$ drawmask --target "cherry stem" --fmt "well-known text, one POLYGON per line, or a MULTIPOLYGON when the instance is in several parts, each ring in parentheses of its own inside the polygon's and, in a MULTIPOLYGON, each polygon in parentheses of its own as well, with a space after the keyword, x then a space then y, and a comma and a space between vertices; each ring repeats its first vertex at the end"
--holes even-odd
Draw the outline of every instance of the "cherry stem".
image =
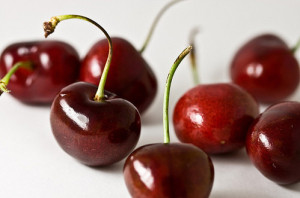
POLYGON ((87 21, 91 23, 100 29, 105 35, 108 41, 109 47, 109 51, 108 55, 103 72, 95 95, 94 100, 99 102, 105 99, 104 89, 107 77, 111 62, 113 50, 112 46, 112 42, 110 37, 106 30, 96 22, 84 16, 78 15, 61 15, 59 16, 51 17, 50 21, 46 22, 44 22, 44 29, 46 39, 47 37, 47 36, 54 32, 55 28, 59 22, 64 20, 71 19, 78 19, 87 21))
POLYGON ((193 50, 192 48, 190 55, 190 60, 192 69, 192 73, 195 86, 196 84, 197 86, 200 82, 198 72, 198 67, 196 59, 196 55, 195 42, 195 38, 198 33, 199 33, 199 29, 200 28, 196 27, 191 31, 189 38, 190 42, 189 40, 191 46, 193 46, 193 50))
POLYGON ((300 39, 299 39, 295 46, 291 49, 292 53, 295 54, 300 47, 300 39))
POLYGON ((30 61, 21 61, 14 64, 14 65, 0 81, 0 94, 1 92, 0 96, 3 92, 9 92, 11 91, 7 89, 7 86, 12 75, 20 68, 32 69, 32 62, 30 61))
POLYGON ((177 68, 186 55, 192 50, 192 46, 189 46, 178 56, 171 68, 167 78, 165 89, 164 98, 163 111, 163 115, 164 133, 164 143, 170 143, 169 126, 169 117, 168 113, 169 105, 169 99, 171 84, 174 74, 177 68))
POLYGON ((181 1, 184 1, 182 0, 174 0, 170 2, 163 7, 157 15, 152 24, 149 31, 145 41, 144 42, 143 46, 142 47, 139 51, 140 54, 142 54, 148 45, 149 42, 158 23, 160 19, 165 12, 167 10, 173 5, 181 1))

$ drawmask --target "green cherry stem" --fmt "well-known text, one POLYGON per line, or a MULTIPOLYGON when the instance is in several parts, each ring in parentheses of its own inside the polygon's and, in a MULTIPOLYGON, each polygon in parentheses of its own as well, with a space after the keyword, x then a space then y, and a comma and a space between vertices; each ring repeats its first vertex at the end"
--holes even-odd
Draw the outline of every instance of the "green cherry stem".
POLYGON ((0 81, 0 94, 2 94, 4 92, 10 92, 7 88, 7 86, 12 75, 20 68, 32 69, 32 62, 30 61, 21 61, 14 64, 14 65, 0 81))
POLYGON ((160 19, 165 12, 167 10, 173 5, 179 2, 184 1, 182 0, 174 0, 170 2, 165 5, 159 12, 153 22, 151 26, 145 41, 144 42, 143 46, 142 47, 139 51, 140 54, 142 54, 148 45, 149 42, 158 23, 160 19))
POLYGON ((94 100, 99 102, 105 99, 104 89, 107 77, 111 62, 113 50, 111 38, 104 28, 101 26, 96 22, 84 16, 78 15, 58 15, 60 16, 51 17, 50 21, 46 22, 44 22, 44 29, 46 39, 47 37, 47 36, 54 32, 55 28, 59 22, 64 20, 71 19, 78 19, 87 21, 91 23, 100 29, 105 35, 108 41, 109 47, 109 51, 108 55, 103 72, 101 76, 101 77, 98 88, 95 95, 94 100))
POLYGON ((177 68, 186 55, 192 50, 192 46, 189 46, 179 55, 172 66, 168 75, 166 83, 164 96, 163 111, 163 115, 164 133, 164 143, 168 143, 170 142, 169 127, 169 117, 168 113, 169 105, 169 99, 171 84, 174 74, 177 68))
POLYGON ((294 55, 296 52, 300 47, 300 39, 299 39, 295 46, 291 49, 291 51, 294 55))
POLYGON ((198 72, 198 67, 196 59, 196 55, 195 42, 195 37, 199 32, 199 28, 197 27, 193 29, 190 34, 189 38, 190 42, 189 40, 191 46, 193 46, 193 50, 192 48, 190 55, 190 60, 192 69, 192 73, 195 86, 196 84, 197 86, 200 82, 198 72))

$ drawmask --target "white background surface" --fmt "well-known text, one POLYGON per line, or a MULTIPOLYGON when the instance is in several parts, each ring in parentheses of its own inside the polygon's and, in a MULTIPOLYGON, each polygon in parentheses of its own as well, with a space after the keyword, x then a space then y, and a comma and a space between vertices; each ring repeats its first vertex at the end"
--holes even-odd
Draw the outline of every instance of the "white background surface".
MULTIPOLYGON (((198 60, 201 66, 200 76, 202 83, 225 82, 229 81, 229 64, 233 55, 239 46, 253 36, 266 32, 271 32, 281 35, 291 46, 296 43, 300 36, 300 28, 299 24, 300 14, 299 10, 300 0, 228 0, 224 1, 212 0, 188 0, 176 5, 166 13, 159 23, 151 41, 144 55, 156 74, 159 82, 159 91, 154 103, 143 117, 143 125, 138 146, 163 141, 162 110, 163 87, 168 71, 176 57, 188 44, 188 36, 191 29, 196 26, 201 26, 202 32, 197 36, 198 60)), ((122 169, 124 161, 105 168, 90 168, 79 163, 61 150, 52 135, 49 120, 49 107, 41 107, 27 106, 17 101, 8 94, 3 94, 0 99, 0 197, 6 198, 27 197, 63 198, 102 197, 116 198, 130 197, 123 181, 122 169)), ((11 0, 7 1, 1 0, 0 13, 0 48, 1 52, 8 44, 20 41, 43 40, 42 23, 52 16, 63 14, 80 14, 91 18, 103 25, 111 36, 121 36, 128 39, 135 46, 139 49, 143 42, 153 20, 160 8, 169 1, 115 0, 90 0, 86 1, 78 0, 55 0, 49 1, 39 0, 11 0)), ((248 159, 245 150, 233 154, 212 157, 215 168, 215 181, 210 198, 255 198, 259 197, 268 198, 300 198, 300 183, 285 187, 279 186, 268 180, 258 172, 248 159)), ((98 30, 86 22, 75 20, 69 20, 60 24, 50 39, 62 39, 73 45, 83 57, 92 44, 104 36, 98 30)), ((187 58, 181 65, 175 75, 171 91, 170 115, 177 99, 186 91, 193 86, 187 58)), ((171 139, 173 143, 177 141, 171 124, 171 139)), ((300 96, 300 90, 290 99, 299 100, 300 96)))

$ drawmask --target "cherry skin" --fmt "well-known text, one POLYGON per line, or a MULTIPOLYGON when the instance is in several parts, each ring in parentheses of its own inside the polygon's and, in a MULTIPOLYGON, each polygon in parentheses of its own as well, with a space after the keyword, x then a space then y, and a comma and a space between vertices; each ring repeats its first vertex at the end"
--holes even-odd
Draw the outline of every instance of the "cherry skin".
POLYGON ((8 93, 9 92, 11 91, 7 88, 7 86, 9 83, 11 77, 18 69, 23 68, 27 69, 32 70, 33 65, 32 64, 30 61, 21 61, 19 62, 18 62, 14 65, 9 70, 0 81, 0 95, 4 92, 8 93))
POLYGON ((110 92, 105 92, 105 100, 101 102, 94 101, 94 96, 98 87, 89 83, 79 82, 70 85, 61 90, 53 102, 51 109, 51 114, 50 118, 52 130, 55 138, 63 150, 86 165, 93 166, 100 166, 109 165, 124 158, 133 150, 137 143, 140 135, 141 122, 139 114, 136 108, 129 102, 120 98, 110 92))
POLYGON ((141 147, 134 151, 127 159, 124 166, 124 176, 127 188, 133 198, 166 197, 183 198, 205 198, 209 197, 214 178, 214 171, 212 163, 209 157, 200 149, 190 144, 170 143, 168 144, 154 144, 141 147))
POLYGON ((174 129, 179 140, 186 143, 192 143, 209 154, 220 154, 234 151, 244 146, 247 131, 252 122, 259 113, 259 109, 257 104, 253 97, 240 87, 236 85, 228 83, 220 83, 218 84, 213 84, 199 85, 186 92, 179 100, 176 104, 173 114, 173 121, 174 129))
POLYGON ((124 166, 124 179, 130 194, 134 198, 147 198, 158 197, 162 198, 166 197, 202 198, 208 198, 212 188, 214 177, 214 170, 212 162, 209 156, 200 149, 193 145, 189 144, 170 143, 169 130, 169 121, 168 117, 169 99, 171 83, 174 74, 182 59, 191 51, 192 47, 190 46, 183 51, 178 57, 171 68, 167 79, 164 97, 163 118, 164 116, 164 143, 146 145, 135 150, 127 159, 124 166))
POLYGON ((111 38, 104 28, 96 22, 86 17, 78 15, 60 15, 51 18, 50 20, 44 23, 45 38, 53 33, 58 23, 65 20, 72 19, 78 19, 86 21, 94 25, 103 32, 107 39, 109 50, 105 64, 104 70, 99 83, 98 87, 89 83, 83 82, 74 83, 61 90, 52 103, 50 120, 53 133, 57 141, 62 148, 66 152, 83 163, 90 166, 103 166, 112 164, 121 160, 129 154, 137 144, 140 135, 141 125, 140 114, 134 105, 124 99, 118 98, 114 95, 104 90, 105 85, 112 58, 113 50, 111 38))
MULTIPOLYGON (((114 54, 106 83, 106 90, 112 92, 134 104, 138 109, 140 113, 143 113, 150 105, 154 99, 157 91, 157 80, 151 68, 150 67, 138 51, 127 41, 121 38, 116 38, 112 38, 114 54)), ((100 40, 91 48, 82 62, 80 73, 80 80, 83 81, 98 85, 108 53, 108 44, 106 40, 100 40)))
MULTIPOLYGON (((112 59, 110 70, 107 79, 105 89, 118 95, 134 104, 138 109, 140 113, 143 113, 150 105, 154 99, 157 91, 157 80, 151 68, 138 51, 127 41, 121 38, 114 37, 112 40, 114 51, 114 55, 112 59)), ((97 85, 101 76, 108 53, 108 44, 106 40, 101 40, 92 47, 83 60, 80 72, 80 80, 97 85)))
POLYGON ((254 122, 247 135, 246 147, 248 155, 260 172, 269 179, 279 184, 285 185, 300 181, 300 106, 300 102, 282 102, 271 106, 262 113, 254 122))
POLYGON ((293 54, 293 52, 281 38, 271 34, 263 34, 252 39, 240 48, 235 55, 231 64, 231 75, 232 81, 245 89, 256 98, 259 102, 266 103, 274 103, 283 100, 295 92, 298 86, 300 77, 299 76, 299 65, 293 54))
POLYGON ((0 59, 0 76, 4 76, 17 62, 24 61, 31 61, 33 66, 32 70, 21 68, 11 77, 8 87, 11 91, 12 96, 25 103, 37 104, 51 104, 51 103, 58 92, 64 87, 78 80, 80 64, 79 56, 75 49, 67 43, 59 41, 35 41, 31 42, 25 42, 10 44, 2 53, 0 59))

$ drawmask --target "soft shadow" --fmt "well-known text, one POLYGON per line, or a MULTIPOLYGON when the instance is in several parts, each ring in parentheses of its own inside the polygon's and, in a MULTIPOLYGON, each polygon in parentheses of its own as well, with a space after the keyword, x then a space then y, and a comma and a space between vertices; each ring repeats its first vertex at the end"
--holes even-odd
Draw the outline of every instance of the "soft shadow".
POLYGON ((287 99, 287 100, 294 101, 299 101, 300 95, 300 86, 298 86, 298 89, 288 98, 287 99))
POLYGON ((9 102, 11 103, 12 102, 13 102, 19 105, 19 104, 29 108, 45 108, 50 109, 52 102, 50 103, 28 103, 21 101, 9 94, 4 94, 8 96, 4 96, 7 97, 9 97, 9 100, 13 100, 9 102))
POLYGON ((233 191, 225 191, 221 192, 212 192, 210 198, 273 198, 274 196, 262 194, 258 192, 252 191, 247 192, 233 191))
POLYGON ((280 187, 285 188, 292 191, 300 192, 300 181, 298 182, 293 184, 287 185, 283 185, 280 187))
POLYGON ((125 161, 125 159, 122 160, 122 161, 115 163, 111 165, 106 166, 94 167, 89 166, 91 169, 99 171, 106 173, 113 174, 122 174, 123 172, 123 168, 125 161))
POLYGON ((233 163, 244 164, 249 164, 250 162, 250 160, 248 156, 247 155, 245 148, 240 149, 240 150, 224 154, 216 155, 211 155, 212 160, 218 162, 226 162, 228 161, 233 163))
POLYGON ((37 103, 31 103, 19 102, 22 104, 28 107, 33 108, 41 108, 50 109, 51 108, 51 104, 37 103))
POLYGON ((30 109, 35 108, 39 108, 50 109, 51 107, 52 102, 50 103, 30 103, 21 101, 12 96, 10 96, 13 101, 14 99, 14 102, 18 103, 25 106, 25 107, 32 108, 30 109))

